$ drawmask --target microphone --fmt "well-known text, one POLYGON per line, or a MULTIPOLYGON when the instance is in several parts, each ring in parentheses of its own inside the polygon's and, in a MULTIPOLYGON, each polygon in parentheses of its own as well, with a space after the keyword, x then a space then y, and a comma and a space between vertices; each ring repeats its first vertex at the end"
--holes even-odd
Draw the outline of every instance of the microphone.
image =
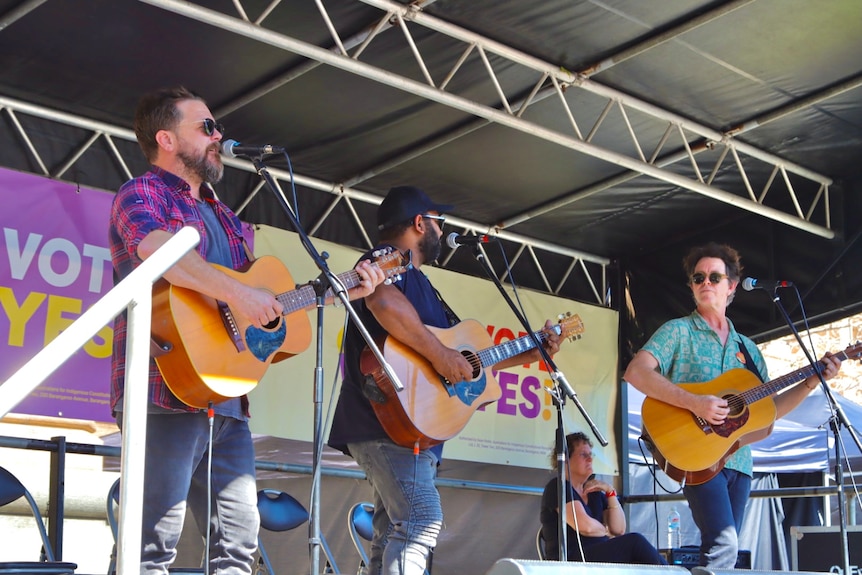
POLYGON ((455 249, 460 246, 473 245, 488 243, 497 239, 497 237, 485 235, 460 235, 455 232, 453 232, 447 236, 446 243, 450 248, 455 249))
POLYGON ((229 139, 222 142, 221 149, 221 153, 226 156, 232 158, 241 156, 248 157, 255 157, 264 155, 279 154, 285 152, 284 148, 270 145, 258 146, 243 145, 233 139, 229 139))
POLYGON ((742 288, 746 291, 751 291, 755 289, 774 290, 778 288, 790 287, 794 284, 788 281, 772 280, 760 280, 749 277, 745 277, 742 282, 742 288))

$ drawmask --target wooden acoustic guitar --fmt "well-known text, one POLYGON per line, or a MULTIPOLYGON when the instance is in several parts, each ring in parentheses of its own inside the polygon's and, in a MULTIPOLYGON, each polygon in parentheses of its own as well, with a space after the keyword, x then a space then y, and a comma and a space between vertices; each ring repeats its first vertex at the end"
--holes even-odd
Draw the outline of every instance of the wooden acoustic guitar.
MULTIPOLYGON (((674 480, 692 485, 704 483, 720 472, 728 458, 741 447, 765 438, 771 433, 776 416, 776 408, 772 396, 783 389, 816 374, 813 366, 808 366, 762 384, 751 370, 743 368, 733 369, 708 382, 680 384, 685 390, 698 395, 713 395, 727 400, 730 413, 722 425, 712 425, 690 411, 649 397, 645 398, 642 409, 643 437, 659 467, 674 480)), ((862 354, 862 344, 857 343, 834 355, 840 360, 859 359, 862 354)), ((820 368, 825 364, 819 360, 820 368)))
MULTIPOLYGON (((491 340, 484 326, 475 320, 465 320, 450 328, 427 327, 446 346, 461 352, 474 368, 473 377, 469 380, 452 383, 438 374, 430 362, 394 337, 388 336, 379 345, 384 357, 390 364, 404 387, 400 393, 396 390, 371 351, 366 348, 360 356, 360 371, 373 380, 372 388, 376 386, 371 403, 378 419, 392 441, 399 445, 412 448, 416 445, 423 449, 452 438, 463 429, 476 410, 500 398, 502 391, 492 373, 491 366, 535 347, 533 339, 528 335, 490 347, 491 340)), ((585 331, 580 316, 564 315, 552 329, 562 338, 577 339, 585 331)), ((538 330, 536 334, 541 344, 547 339, 548 334, 538 330)))
MULTIPOLYGON (((154 285, 153 303, 152 338, 160 351, 153 356, 168 387, 175 396, 189 406, 200 408, 248 393, 257 385, 271 363, 289 358, 305 350, 311 342, 311 325, 306 313, 297 313, 316 306, 316 291, 310 284, 297 288, 288 270, 279 259, 264 255, 242 270, 232 270, 219 266, 214 266, 245 285, 270 290, 284 307, 283 315, 267 325, 257 328, 235 316, 227 305, 193 290, 175 286, 162 279, 154 285)), ((409 259, 392 249, 375 252, 373 262, 384 272, 388 283, 410 267, 409 259)), ((360 284, 360 277, 354 269, 336 276, 349 289, 360 284)))

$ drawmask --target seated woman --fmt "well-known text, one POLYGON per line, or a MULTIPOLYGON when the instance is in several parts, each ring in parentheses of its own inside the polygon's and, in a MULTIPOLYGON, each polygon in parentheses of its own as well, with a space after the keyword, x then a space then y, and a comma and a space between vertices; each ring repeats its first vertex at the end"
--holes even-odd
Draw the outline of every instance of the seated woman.
MULTIPOLYGON (((626 518, 612 485, 593 479, 591 441, 584 433, 578 432, 566 436, 567 460, 565 490, 567 533, 567 560, 574 561, 641 564, 666 564, 665 560, 651 544, 639 533, 626 533, 626 518)), ((559 560, 558 528, 559 524, 559 503, 558 480, 555 476, 546 486, 543 493, 540 516, 547 560, 559 560)), ((553 467, 558 468, 556 453, 552 453, 553 467)))

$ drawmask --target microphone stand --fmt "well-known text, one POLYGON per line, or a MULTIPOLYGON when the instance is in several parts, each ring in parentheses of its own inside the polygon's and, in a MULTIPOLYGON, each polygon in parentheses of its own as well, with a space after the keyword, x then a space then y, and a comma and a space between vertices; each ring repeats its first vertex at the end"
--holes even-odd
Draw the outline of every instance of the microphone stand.
POLYGON ((556 392, 551 394, 555 399, 555 405, 557 409, 557 455, 559 466, 558 482, 559 510, 559 557, 562 562, 567 559, 566 507, 565 502, 566 448, 562 412, 566 397, 572 400, 589 426, 594 436, 603 447, 608 445, 608 441, 603 436, 590 416, 579 400, 576 393, 563 374, 557 367, 531 328, 527 319, 521 313, 491 268, 480 245, 476 243, 473 247, 474 255, 486 274, 493 282, 516 317, 532 340, 534 345, 541 355, 555 384, 556 392))
POLYGON ((262 155, 251 159, 258 173, 281 206, 290 223, 298 235, 303 246, 321 273, 317 279, 311 282, 315 289, 317 313, 316 352, 313 399, 314 415, 311 507, 309 517, 309 533, 310 571, 311 575, 319 575, 320 571, 320 480, 321 476, 319 462, 322 449, 322 402, 324 385, 323 372, 323 311, 327 292, 339 298, 362 336, 397 390, 401 391, 403 386, 392 368, 386 360, 349 301, 346 288, 341 282, 329 269, 325 261, 328 255, 319 253, 297 219, 294 212, 283 196, 279 193, 274 181, 262 160, 262 155))
POLYGON ((829 426, 834 435, 835 449, 835 480, 838 487, 838 501, 839 523, 843 563, 843 573, 850 573, 850 562, 847 529, 846 508, 846 496, 843 483, 843 451, 840 433, 841 424, 847 429, 860 451, 862 453, 862 444, 852 427, 852 425, 840 405, 835 399, 831 389, 823 377, 821 363, 813 358, 805 346, 794 324, 778 296, 776 286, 773 290, 772 300, 781 313, 799 345, 820 381, 822 388, 831 407, 831 413, 829 426))

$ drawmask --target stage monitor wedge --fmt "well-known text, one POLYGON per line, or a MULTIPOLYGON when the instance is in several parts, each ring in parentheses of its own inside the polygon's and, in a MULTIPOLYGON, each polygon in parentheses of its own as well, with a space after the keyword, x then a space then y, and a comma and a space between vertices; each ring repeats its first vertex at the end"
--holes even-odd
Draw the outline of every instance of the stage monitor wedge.
POLYGON ((678 566, 639 565, 631 564, 591 563, 525 560, 504 558, 497 561, 487 573, 487 575, 641 575, 645 574, 664 575, 690 575, 689 570, 678 566))
POLYGON ((698 566, 691 569, 691 575, 828 575, 828 573, 807 571, 802 572, 790 571, 756 570, 722 569, 716 569, 698 566))

